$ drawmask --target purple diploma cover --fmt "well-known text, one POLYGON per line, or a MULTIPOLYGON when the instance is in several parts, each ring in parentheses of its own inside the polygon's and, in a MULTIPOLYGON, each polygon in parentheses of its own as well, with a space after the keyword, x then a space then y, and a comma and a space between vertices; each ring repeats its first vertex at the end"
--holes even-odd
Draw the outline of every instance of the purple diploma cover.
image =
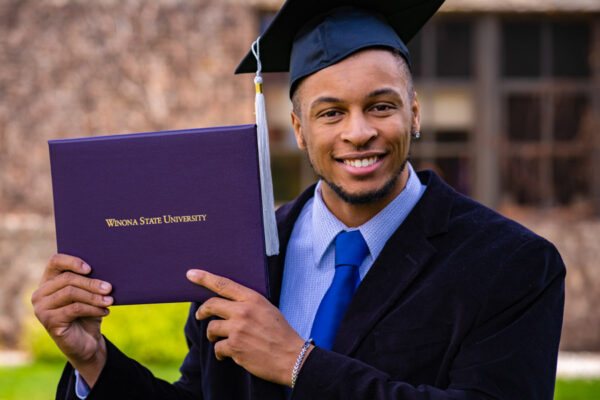
POLYGON ((204 301, 214 293, 188 281, 185 274, 188 269, 199 268, 227 277, 262 294, 267 295, 266 267, 255 125, 132 134, 49 141, 58 252, 80 257, 92 267, 91 276, 112 283, 115 304, 204 301))

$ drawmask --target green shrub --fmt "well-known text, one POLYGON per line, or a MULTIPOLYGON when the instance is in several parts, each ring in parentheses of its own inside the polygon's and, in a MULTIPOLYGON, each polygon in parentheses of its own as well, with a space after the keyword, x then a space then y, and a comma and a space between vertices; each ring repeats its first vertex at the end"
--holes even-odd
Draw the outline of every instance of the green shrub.
POLYGON ((185 303, 173 303, 171 304, 128 306, 112 307, 111 312, 103 324, 103 332, 107 338, 117 345, 125 354, 142 362, 155 363, 180 363, 187 352, 187 347, 184 336, 183 329, 188 314, 189 304, 185 303))
MULTIPOLYGON (((187 352, 187 348, 183 331, 189 308, 189 303, 175 303, 171 304, 160 304, 111 307, 111 314, 103 320, 102 333, 122 351, 129 356, 143 363, 163 363, 167 364, 180 363, 187 352)), ((26 340, 25 347, 30 350, 36 360, 49 362, 64 361, 64 357, 41 325, 37 320, 31 319, 26 326, 26 340)))

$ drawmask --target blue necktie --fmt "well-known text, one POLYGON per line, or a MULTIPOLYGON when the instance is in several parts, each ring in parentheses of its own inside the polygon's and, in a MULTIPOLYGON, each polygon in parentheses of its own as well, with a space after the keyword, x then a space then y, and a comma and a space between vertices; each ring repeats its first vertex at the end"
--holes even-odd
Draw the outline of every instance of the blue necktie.
POLYGON ((359 267, 369 251, 366 242, 359 231, 340 232, 335 241, 335 272, 333 280, 318 308, 311 331, 311 337, 317 346, 327 349, 331 349, 340 324, 347 308, 360 282, 359 267))

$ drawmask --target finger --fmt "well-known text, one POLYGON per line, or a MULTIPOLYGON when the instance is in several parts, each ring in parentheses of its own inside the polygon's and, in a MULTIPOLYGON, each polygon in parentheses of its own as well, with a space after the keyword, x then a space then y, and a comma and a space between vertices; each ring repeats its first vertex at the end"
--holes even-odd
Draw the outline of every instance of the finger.
POLYGON ((217 297, 213 297, 204 302, 198 309, 195 315, 197 320, 202 320, 212 316, 217 316, 221 318, 228 319, 235 313, 236 303, 233 301, 217 297))
POLYGON ((106 308, 93 306, 81 303, 73 303, 58 309, 48 311, 41 316, 40 320, 42 323, 51 334, 60 335, 60 332, 56 330, 68 325, 73 321, 79 318, 94 318, 103 317, 109 314, 109 310, 106 308))
POLYGON ((67 286, 47 296, 41 303, 40 306, 46 309, 55 309, 63 307, 76 302, 92 305, 98 307, 107 307, 113 304, 113 297, 93 293, 75 286, 67 286))
POLYGON ((213 342, 229 337, 229 332, 228 325, 230 325, 229 321, 225 320, 211 320, 207 326, 207 330, 206 331, 207 335, 207 339, 211 342, 213 342))
POLYGON ((194 283, 203 286, 221 296, 230 299, 238 301, 242 301, 255 294, 256 292, 246 287, 236 283, 231 280, 221 276, 210 273, 206 271, 195 269, 187 271, 187 278, 194 283))
POLYGON ((65 271, 70 271, 81 274, 87 274, 91 271, 91 267, 84 261, 80 258, 64 254, 56 254, 51 257, 43 274, 41 281, 43 283, 55 277, 65 271))
POLYGON ((70 321, 74 320, 78 318, 97 317, 101 317, 105 316, 109 314, 108 308, 102 307, 98 307, 87 304, 81 303, 73 303, 53 311, 63 315, 70 321))
POLYGON ((227 341, 229 340, 225 339, 223 340, 217 341, 214 346, 214 352, 217 359, 217 360, 222 361, 226 358, 231 356, 230 350, 227 341))
POLYGON ((110 283, 95 279, 90 278, 70 272, 64 272, 51 280, 41 285, 34 295, 32 301, 37 301, 56 292, 65 287, 72 286, 77 287, 90 292, 104 295, 109 294, 112 289, 110 283))

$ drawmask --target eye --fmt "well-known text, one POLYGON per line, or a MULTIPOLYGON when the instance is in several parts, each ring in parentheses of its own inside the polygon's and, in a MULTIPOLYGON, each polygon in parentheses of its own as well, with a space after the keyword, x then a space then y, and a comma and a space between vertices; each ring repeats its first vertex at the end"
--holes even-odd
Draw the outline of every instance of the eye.
POLYGON ((342 114, 340 111, 336 110, 327 110, 321 113, 320 113, 318 117, 321 118, 329 119, 333 119, 340 116, 342 114))
POLYGON ((379 113, 385 113, 395 109, 396 107, 390 104, 384 103, 380 104, 376 104, 370 109, 372 110, 379 113))

